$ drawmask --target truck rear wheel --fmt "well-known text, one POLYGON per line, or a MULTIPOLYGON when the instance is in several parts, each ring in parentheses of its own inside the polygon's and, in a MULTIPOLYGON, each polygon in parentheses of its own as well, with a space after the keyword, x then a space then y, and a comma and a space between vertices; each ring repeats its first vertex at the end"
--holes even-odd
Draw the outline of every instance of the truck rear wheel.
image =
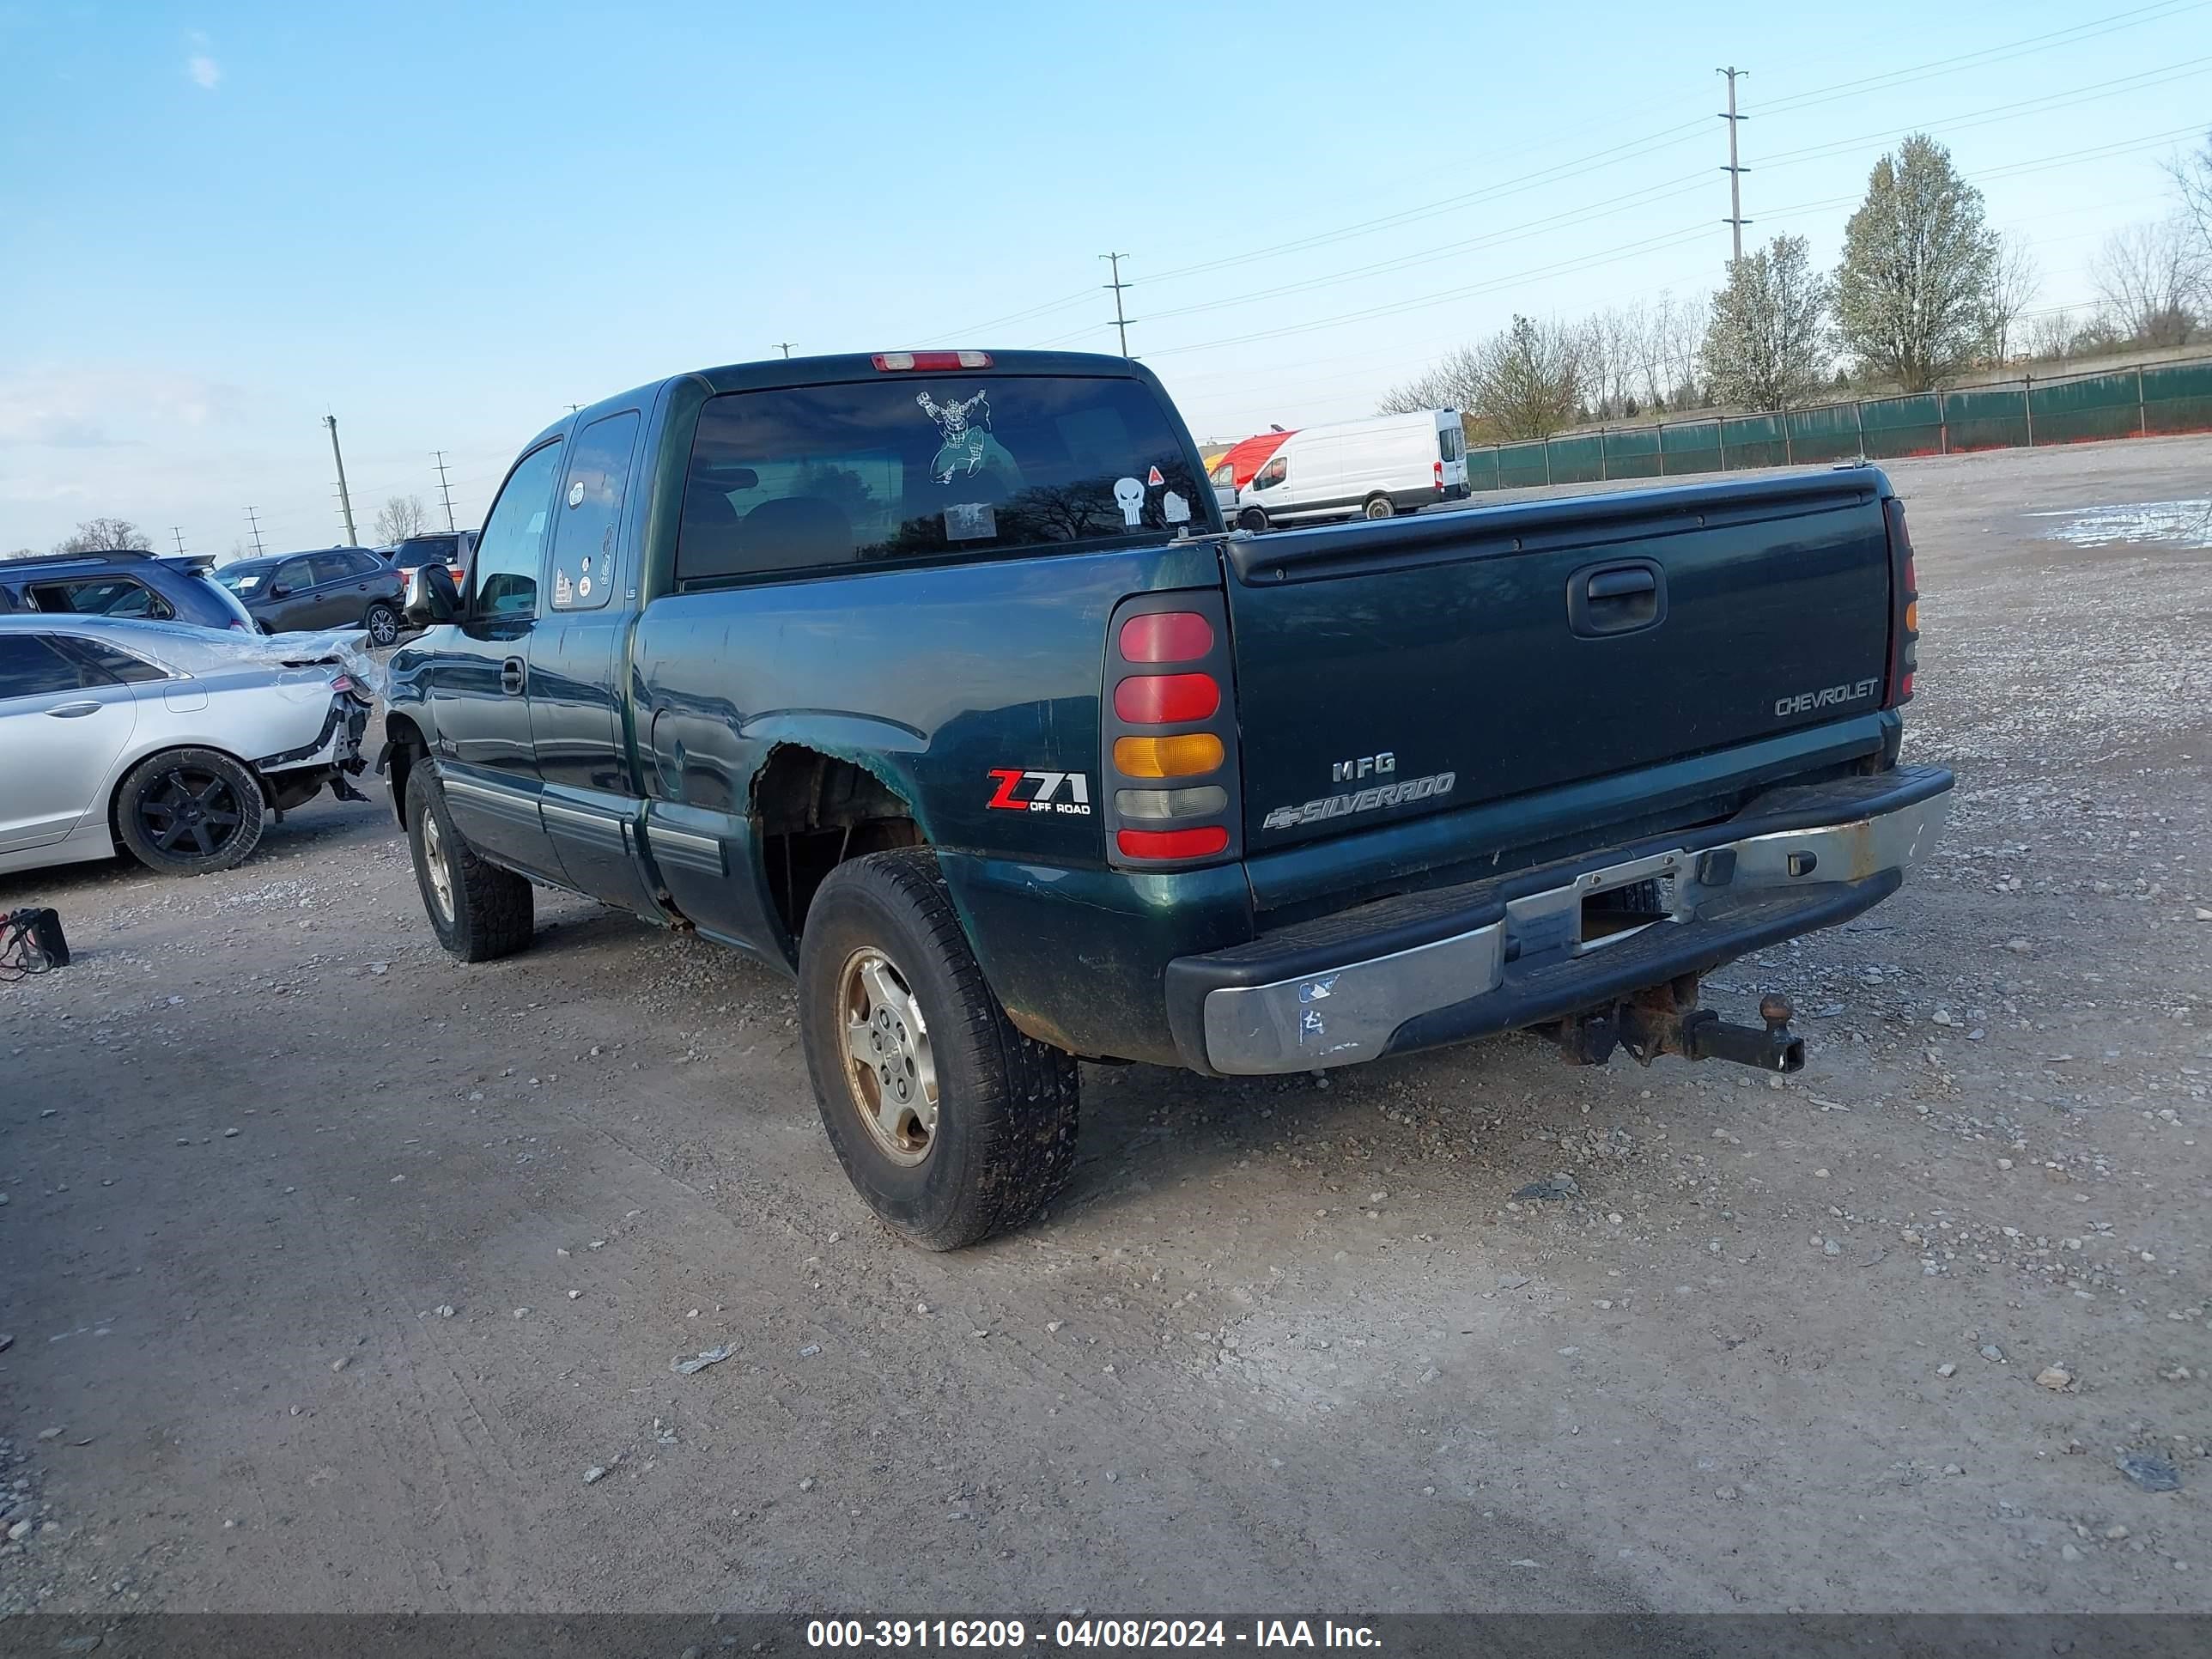
POLYGON ((407 778, 407 828, 412 858, 427 914, 442 946, 462 961, 478 963, 512 955, 528 945, 534 930, 532 894, 527 879, 485 860, 465 842, 453 823, 433 767, 418 759, 407 778))
POLYGON ((888 1226, 930 1249, 955 1249, 1024 1224, 1055 1194, 1073 1168, 1079 1074, 1073 1057, 1028 1037, 1014 1028, 977 964, 933 854, 923 848, 876 854, 841 865, 826 878, 806 912, 799 958, 799 1019, 809 1070, 829 1139, 854 1187, 888 1226))
POLYGON ((1395 515, 1395 507, 1390 497, 1378 494, 1370 497, 1364 504, 1364 512, 1367 519, 1376 520, 1389 519, 1395 515))

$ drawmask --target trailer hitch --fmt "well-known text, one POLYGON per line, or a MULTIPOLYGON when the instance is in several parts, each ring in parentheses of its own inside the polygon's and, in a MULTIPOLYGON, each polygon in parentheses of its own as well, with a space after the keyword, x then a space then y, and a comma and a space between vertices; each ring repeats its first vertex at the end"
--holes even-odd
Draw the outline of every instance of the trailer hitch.
POLYGON ((1661 1054, 1674 1054, 1689 1060, 1723 1060, 1784 1074, 1800 1072, 1804 1066, 1804 1041, 1787 1029, 1794 1011, 1787 999, 1775 993, 1763 996, 1759 1008, 1764 1029, 1726 1022, 1715 1011, 1697 1007, 1698 979, 1692 975, 1643 990, 1626 1001, 1582 1013, 1560 1023, 1559 1037, 1570 1060, 1577 1064, 1603 1064, 1618 1045, 1646 1066, 1661 1054))

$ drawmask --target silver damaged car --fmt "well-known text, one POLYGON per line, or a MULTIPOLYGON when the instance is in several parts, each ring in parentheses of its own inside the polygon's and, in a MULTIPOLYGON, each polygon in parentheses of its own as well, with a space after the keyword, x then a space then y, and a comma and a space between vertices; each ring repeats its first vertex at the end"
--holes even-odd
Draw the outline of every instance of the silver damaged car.
POLYGON ((341 799, 364 799, 348 781, 364 769, 358 751, 372 698, 341 658, 352 653, 349 640, 339 635, 246 636, 165 623, 46 615, 0 616, 0 872, 112 856, 119 847, 157 872, 185 876, 228 869, 251 854, 268 821, 330 787, 341 799))

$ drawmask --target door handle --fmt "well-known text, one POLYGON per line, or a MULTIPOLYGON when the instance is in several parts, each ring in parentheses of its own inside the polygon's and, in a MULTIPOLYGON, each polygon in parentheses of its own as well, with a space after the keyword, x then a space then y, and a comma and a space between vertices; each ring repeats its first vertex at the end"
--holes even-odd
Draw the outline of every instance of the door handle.
POLYGON ((500 672, 501 690, 506 695, 520 696, 525 689, 525 666, 522 658, 510 657, 502 662, 500 672))
POLYGON ((65 719, 83 717, 98 712, 103 704, 95 700, 84 700, 52 706, 43 712, 52 717, 65 719))

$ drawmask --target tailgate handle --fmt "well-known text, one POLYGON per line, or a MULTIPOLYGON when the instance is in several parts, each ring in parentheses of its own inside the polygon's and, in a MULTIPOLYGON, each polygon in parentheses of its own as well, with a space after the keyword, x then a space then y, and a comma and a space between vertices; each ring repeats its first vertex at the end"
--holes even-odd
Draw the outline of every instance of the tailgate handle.
POLYGON ((1574 573, 1568 582, 1567 604, 1571 629, 1578 635, 1594 637, 1631 632, 1655 625, 1664 619, 1666 605, 1663 571, 1654 561, 1587 567, 1574 573))
POLYGON ((1587 590, 1589 599, 1595 601, 1621 599, 1633 595, 1650 593, 1656 590, 1656 578, 1650 569, 1634 568, 1602 572, 1588 578, 1587 590))

